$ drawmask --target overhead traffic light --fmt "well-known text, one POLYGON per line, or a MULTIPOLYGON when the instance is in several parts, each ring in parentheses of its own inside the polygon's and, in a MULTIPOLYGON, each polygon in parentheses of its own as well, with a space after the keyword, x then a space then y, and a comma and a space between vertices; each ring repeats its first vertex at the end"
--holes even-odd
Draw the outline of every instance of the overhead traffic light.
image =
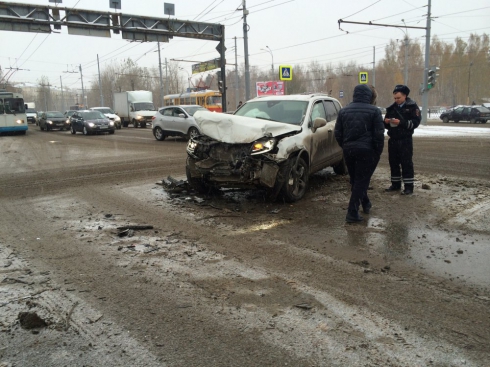
POLYGON ((439 74, 437 74, 437 72, 440 68, 436 66, 433 66, 428 70, 427 75, 427 88, 428 90, 432 89, 435 85, 436 83, 436 79, 439 74))
POLYGON ((218 82, 218 88, 220 93, 223 93, 224 89, 223 88, 223 82, 224 81, 220 80, 218 82))

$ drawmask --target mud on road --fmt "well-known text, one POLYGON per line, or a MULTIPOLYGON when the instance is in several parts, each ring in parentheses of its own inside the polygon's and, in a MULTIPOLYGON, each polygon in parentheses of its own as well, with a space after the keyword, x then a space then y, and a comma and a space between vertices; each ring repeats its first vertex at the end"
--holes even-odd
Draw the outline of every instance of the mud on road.
POLYGON ((312 176, 307 197, 295 204, 265 201, 259 191, 227 191, 218 196, 204 197, 191 192, 169 193, 155 183, 169 175, 183 179, 184 143, 180 141, 153 142, 146 132, 124 129, 113 136, 73 137, 67 134, 29 134, 27 142, 12 137, 2 140, 2 153, 25 152, 12 166, 2 160, 0 207, 0 364, 7 366, 190 366, 487 366, 490 359, 490 229, 490 187, 488 177, 489 140, 470 139, 425 139, 416 142, 417 192, 411 197, 384 193, 388 175, 385 155, 374 176, 370 192, 373 208, 363 224, 345 225, 344 220, 348 197, 347 178, 326 170, 312 176), (133 230, 120 238, 118 227, 152 224, 153 229, 133 230), (24 323, 26 312, 38 316, 44 323, 24 323))

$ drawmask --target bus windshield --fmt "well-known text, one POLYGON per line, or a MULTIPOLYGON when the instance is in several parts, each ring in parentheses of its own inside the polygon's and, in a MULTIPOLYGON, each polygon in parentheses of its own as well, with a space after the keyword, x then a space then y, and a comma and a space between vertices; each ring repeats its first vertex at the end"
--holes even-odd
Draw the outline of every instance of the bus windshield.
POLYGON ((25 113, 24 99, 20 98, 4 98, 2 103, 1 99, 0 102, 0 113, 11 114, 21 113, 25 113))

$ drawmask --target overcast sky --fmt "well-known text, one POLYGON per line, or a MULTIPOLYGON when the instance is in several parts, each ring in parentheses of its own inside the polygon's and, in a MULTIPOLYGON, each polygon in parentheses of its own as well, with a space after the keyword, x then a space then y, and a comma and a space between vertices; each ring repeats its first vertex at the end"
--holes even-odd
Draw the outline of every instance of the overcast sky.
MULTIPOLYGON (((323 64, 354 60, 365 65, 367 70, 372 67, 374 45, 376 48, 376 60, 384 56, 384 46, 392 39, 403 39, 405 32, 424 43, 425 30, 405 29, 404 25, 426 27, 427 0, 247 0, 249 32, 249 46, 250 64, 269 71, 273 58, 276 69, 279 64, 305 65, 314 60, 323 64), (339 18, 346 20, 400 25, 401 29, 362 25, 342 24, 340 30, 337 22, 339 18), (264 50, 267 45, 273 53, 264 50)), ((26 69, 16 72, 9 81, 35 83, 44 74, 53 86, 59 86, 61 75, 64 87, 80 88, 80 75, 69 71, 78 71, 78 64, 82 65, 85 83, 97 73, 97 55, 99 55, 101 70, 110 63, 130 57, 143 67, 153 67, 158 65, 157 43, 130 43, 115 35, 105 38, 68 35, 65 28, 60 33, 44 34, 0 31, 0 64, 5 73, 7 67, 26 69)), ((432 0, 432 34, 449 43, 459 36, 466 40, 471 33, 490 33, 490 2, 486 0, 432 0)), ((181 19, 224 24, 226 28, 227 63, 235 64, 234 37, 238 37, 238 64, 244 64, 243 24, 241 6, 243 0, 165 0, 175 4, 175 18, 181 19)), ((206 61, 219 56, 216 50, 217 42, 175 38, 162 45, 162 58, 206 61)), ((163 0, 122 0, 122 13, 146 16, 164 17, 163 0)), ((60 7, 94 10, 109 11, 109 0, 62 0, 60 7)), ((14 0, 15 3, 54 5, 46 0, 14 0)), ((184 78, 191 72, 191 62, 181 62, 184 78)))

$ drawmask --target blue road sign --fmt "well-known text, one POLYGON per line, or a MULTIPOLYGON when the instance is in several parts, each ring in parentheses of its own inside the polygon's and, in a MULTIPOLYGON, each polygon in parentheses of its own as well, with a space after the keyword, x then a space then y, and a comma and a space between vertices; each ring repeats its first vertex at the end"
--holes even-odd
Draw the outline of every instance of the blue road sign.
POLYGON ((280 80, 287 81, 291 81, 292 79, 292 66, 288 65, 280 65, 279 68, 279 74, 280 80))

